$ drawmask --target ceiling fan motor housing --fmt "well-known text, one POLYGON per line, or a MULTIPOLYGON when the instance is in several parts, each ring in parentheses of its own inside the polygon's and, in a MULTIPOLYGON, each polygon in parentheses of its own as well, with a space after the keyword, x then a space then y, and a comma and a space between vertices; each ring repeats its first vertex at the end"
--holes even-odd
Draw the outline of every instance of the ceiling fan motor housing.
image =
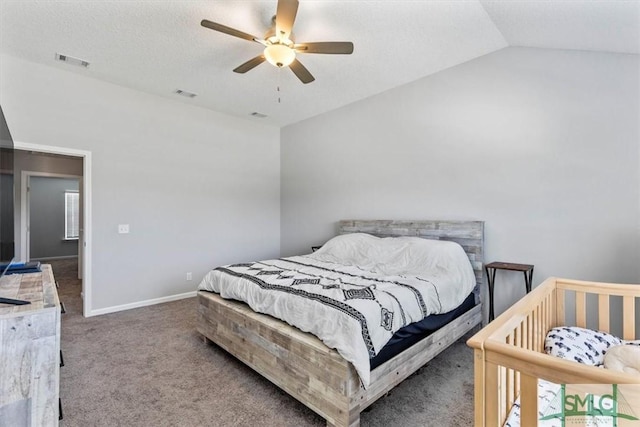
POLYGON ((294 43, 292 39, 294 34, 291 32, 289 38, 284 38, 276 33, 276 16, 274 15, 272 19, 272 27, 268 29, 264 36, 266 46, 263 53, 268 62, 279 68, 285 67, 291 64, 295 58, 295 52, 293 49, 294 43))

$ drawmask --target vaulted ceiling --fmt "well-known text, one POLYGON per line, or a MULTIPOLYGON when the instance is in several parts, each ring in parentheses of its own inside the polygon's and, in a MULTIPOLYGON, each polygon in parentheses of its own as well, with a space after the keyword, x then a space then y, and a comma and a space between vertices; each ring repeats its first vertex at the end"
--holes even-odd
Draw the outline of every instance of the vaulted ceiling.
POLYGON ((305 86, 287 69, 278 69, 266 62, 245 74, 233 73, 234 68, 261 53, 261 45, 213 31, 199 25, 204 18, 262 37, 275 13, 277 1, 199 0, 184 1, 118 0, 55 1, 51 0, 0 0, 0 52, 138 90, 217 111, 281 126, 296 122, 393 88, 509 46, 598 51, 639 55, 640 51, 640 1, 535 0, 391 1, 325 1, 301 0, 294 28, 296 41, 352 41, 355 46, 353 55, 299 55, 300 60, 317 79, 305 86), (91 63, 86 69, 55 60, 56 53, 77 57, 91 63), (196 98, 186 98, 174 93, 178 89, 195 93, 196 98), (265 118, 250 117, 251 112, 263 113, 265 118))

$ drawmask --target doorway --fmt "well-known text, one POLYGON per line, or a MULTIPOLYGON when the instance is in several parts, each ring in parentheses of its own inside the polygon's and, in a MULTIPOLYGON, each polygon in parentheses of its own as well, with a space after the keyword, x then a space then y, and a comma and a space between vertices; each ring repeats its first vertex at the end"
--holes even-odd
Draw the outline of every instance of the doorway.
MULTIPOLYGON (((78 188, 80 217, 78 243, 78 276, 81 280, 82 312, 85 317, 92 316, 91 299, 91 259, 91 219, 91 152, 87 151, 67 148, 26 143, 14 141, 14 149, 38 154, 42 157, 54 157, 58 156, 74 158, 82 162, 80 174, 73 174, 57 173, 57 175, 70 176, 80 179, 78 188)), ((27 261, 30 256, 27 225, 29 223, 26 217, 28 211, 26 191, 28 177, 38 173, 48 175, 56 175, 56 172, 42 172, 30 170, 29 166, 22 167, 15 167, 16 172, 20 169, 20 188, 16 188, 16 198, 20 198, 15 208, 20 210, 17 220, 16 229, 20 234, 15 240, 21 244, 18 252, 22 261, 27 261)), ((44 160, 38 164, 42 164, 52 162, 44 160)))
MULTIPOLYGON (((81 203, 79 190, 82 176, 29 171, 23 171, 22 193, 26 199, 26 234, 25 245, 26 261, 46 261, 65 258, 79 257, 81 253, 81 243, 80 232, 81 215, 79 207, 81 203)), ((81 279, 80 263, 78 263, 78 278, 81 279)))

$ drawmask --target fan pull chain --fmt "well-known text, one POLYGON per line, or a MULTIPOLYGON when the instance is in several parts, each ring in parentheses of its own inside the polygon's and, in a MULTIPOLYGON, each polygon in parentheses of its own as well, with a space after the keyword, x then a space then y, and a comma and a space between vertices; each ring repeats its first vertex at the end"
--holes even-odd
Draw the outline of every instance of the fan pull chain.
POLYGON ((280 91, 281 79, 281 72, 282 68, 280 66, 278 69, 278 80, 277 84, 278 100, 279 105, 281 102, 281 98, 280 94, 281 90, 280 91))

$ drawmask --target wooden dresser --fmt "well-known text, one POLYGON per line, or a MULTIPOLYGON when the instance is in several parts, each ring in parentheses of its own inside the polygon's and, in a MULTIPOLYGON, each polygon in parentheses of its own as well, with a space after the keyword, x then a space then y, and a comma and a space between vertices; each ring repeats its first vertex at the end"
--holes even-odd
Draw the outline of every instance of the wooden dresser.
POLYGON ((29 426, 58 426, 59 408, 60 336, 60 323, 61 309, 51 266, 43 264, 41 273, 18 274, 6 276, 0 279, 0 296, 4 297, 31 301, 29 305, 11 306, 0 303, 0 425, 16 427, 29 426))

